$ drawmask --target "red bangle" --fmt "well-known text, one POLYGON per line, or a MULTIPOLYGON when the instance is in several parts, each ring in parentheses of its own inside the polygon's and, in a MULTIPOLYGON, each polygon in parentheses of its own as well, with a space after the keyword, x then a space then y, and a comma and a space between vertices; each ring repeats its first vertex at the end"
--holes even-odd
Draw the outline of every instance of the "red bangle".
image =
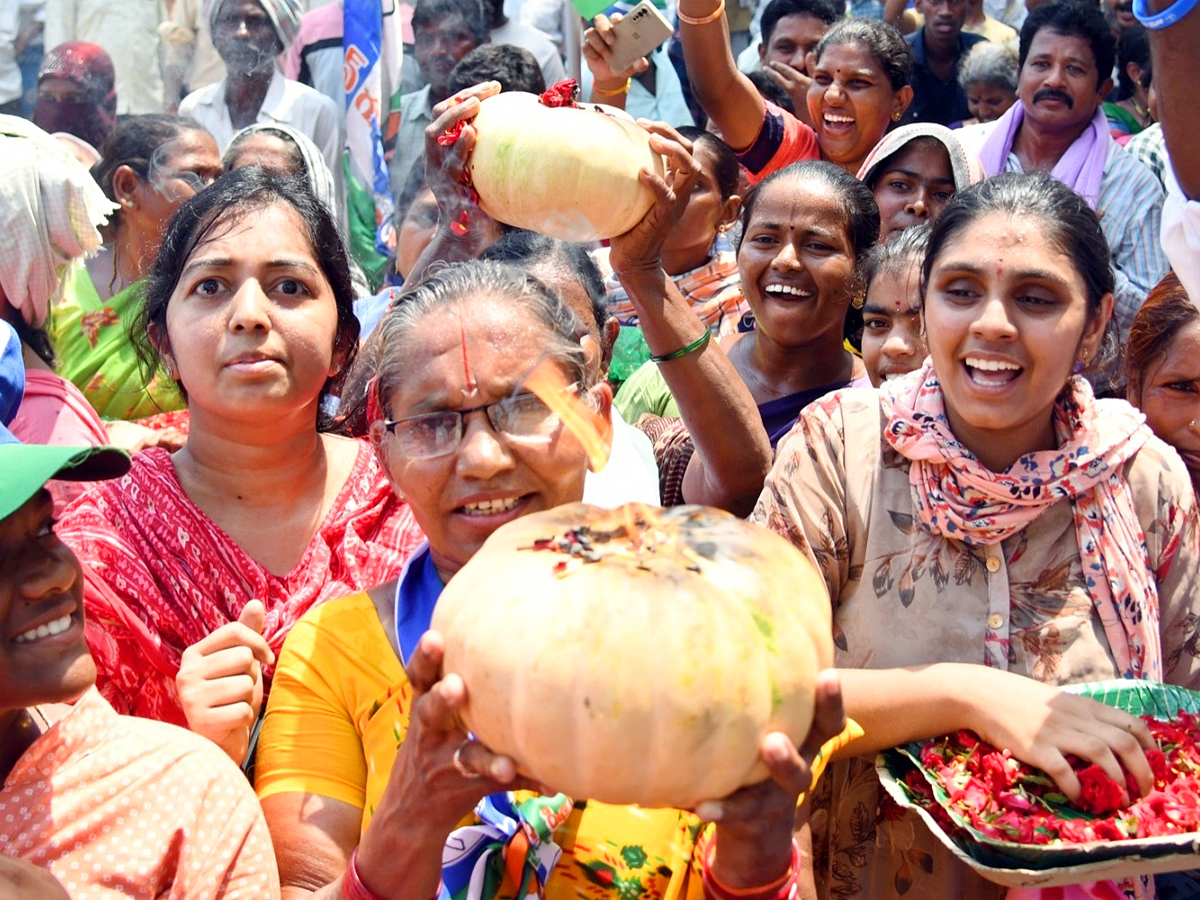
POLYGON ((345 873, 342 880, 341 891, 343 900, 383 900, 365 885, 358 870, 357 861, 357 847, 351 856, 345 873))
POLYGON ((711 870, 712 852, 708 853, 702 861, 702 880, 705 897, 711 900, 778 900, 795 900, 798 893, 801 855, 798 843, 793 839, 792 845, 793 851, 791 864, 786 872, 778 879, 768 884, 746 888, 734 888, 720 882, 711 870))

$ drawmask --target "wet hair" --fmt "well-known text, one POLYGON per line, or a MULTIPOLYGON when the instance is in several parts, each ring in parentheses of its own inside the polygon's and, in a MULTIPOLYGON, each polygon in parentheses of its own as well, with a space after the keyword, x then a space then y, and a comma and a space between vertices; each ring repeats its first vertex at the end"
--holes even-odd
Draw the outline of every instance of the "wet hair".
POLYGON ((287 163, 289 173, 308 178, 308 167, 301 149, 293 137, 281 129, 264 125, 250 130, 243 130, 232 141, 223 155, 222 162, 227 170, 232 170, 245 143, 263 135, 274 137, 283 141, 287 148, 287 163))
POLYGON ((539 94, 546 90, 544 76, 537 60, 529 50, 514 45, 485 43, 469 51, 456 65, 449 76, 448 89, 451 95, 485 81, 498 81, 502 91, 520 91, 539 94))
POLYGON ((768 46, 775 28, 779 21, 787 16, 804 15, 810 16, 830 26, 844 17, 845 11, 845 3, 838 0, 770 0, 763 11, 761 19, 761 38, 763 46, 768 46))
MULTIPOLYGON (((127 166, 143 180, 151 180, 156 169, 163 167, 167 154, 167 146, 189 132, 208 132, 194 120, 160 113, 125 117, 118 123, 99 149, 100 159, 91 169, 91 175, 111 202, 116 200, 113 182, 116 171, 122 166, 127 166)), ((114 225, 120 214, 119 208, 110 218, 109 225, 114 225)))
POLYGON ((863 259, 862 276, 868 295, 873 282, 878 278, 887 275, 896 276, 907 272, 912 265, 922 265, 928 247, 932 228, 928 222, 904 229, 894 240, 877 244, 868 250, 863 259))
POLYGON ((461 15, 478 45, 488 43, 490 36, 490 31, 487 14, 480 0, 418 0, 414 10, 411 22, 413 29, 435 27, 443 22, 448 16, 461 15))
MULTIPOLYGON (((132 339, 147 378, 162 371, 161 355, 154 341, 167 338, 166 320, 169 303, 179 283, 182 271, 193 254, 207 243, 229 234, 249 214, 277 205, 287 206, 297 215, 315 261, 332 288, 338 315, 333 350, 343 356, 342 373, 352 365, 358 347, 359 323, 353 311, 354 296, 348 252, 335 215, 314 196, 306 178, 279 174, 251 165, 222 175, 209 187, 187 200, 171 219, 146 284, 144 299, 131 329, 132 339)), ((322 391, 322 398, 338 389, 341 374, 328 379, 322 391)), ((331 423, 322 414, 317 426, 326 431, 331 423)), ((177 382, 180 392, 186 397, 185 386, 177 382)))
POLYGON ((677 129, 680 135, 692 141, 694 145, 702 145, 712 153, 715 159, 715 181, 722 200, 725 201, 737 193, 740 177, 739 165, 736 155, 723 140, 710 132, 693 126, 682 126, 677 129))
POLYGON ((748 194, 743 203, 741 223, 742 227, 737 246, 739 253, 760 197, 778 184, 811 181, 824 185, 836 192, 841 199, 846 221, 845 227, 856 260, 856 271, 861 266, 866 253, 878 238, 880 226, 879 210, 872 192, 863 183, 834 164, 823 161, 807 161, 792 164, 772 174, 755 186, 748 194))
POLYGON ((1097 88, 1110 77, 1116 61, 1116 40, 1098 4, 1079 0, 1058 0, 1039 6, 1030 12, 1020 30, 1019 47, 1019 66, 1023 68, 1029 53, 1032 42, 1039 31, 1047 29, 1061 35, 1081 38, 1089 44, 1094 56, 1097 69, 1097 88))
MULTIPOLYGON (((1001 213, 1022 221, 1037 220, 1050 244, 1070 260, 1084 283, 1089 316, 1100 314, 1104 295, 1114 293, 1115 283, 1108 245, 1096 214, 1082 197, 1046 173, 1003 173, 956 193, 933 225, 922 273, 921 294, 923 304, 934 263, 944 249, 977 220, 994 213, 1001 213)), ((1111 321, 1096 359, 1091 365, 1098 370, 1111 358, 1116 349, 1115 322, 1111 321)))
POLYGON ((761 70, 756 70, 746 75, 764 99, 770 102, 794 115, 796 111, 794 102, 789 94, 782 86, 775 82, 761 70))
POLYGON ((606 302, 606 292, 601 272, 584 245, 562 241, 539 233, 515 228, 481 254, 480 259, 513 264, 521 264, 523 268, 531 268, 540 264, 572 273, 579 280, 589 298, 592 315, 601 334, 606 320, 610 318, 606 302))
POLYGON ((815 53, 818 62, 828 47, 849 44, 859 45, 872 55, 887 77, 894 92, 910 84, 912 60, 912 50, 894 25, 880 20, 858 18, 839 21, 829 29, 818 44, 815 53))
POLYGON ((423 324, 431 313, 458 306, 464 316, 484 298, 496 298, 524 323, 536 324, 548 333, 543 343, 544 357, 559 363, 569 371, 569 380, 578 382, 586 388, 590 386, 585 354, 579 339, 588 331, 575 313, 539 281, 516 266, 494 261, 476 260, 452 264, 436 272, 411 291, 404 294, 392 309, 385 314, 376 331, 374 366, 378 395, 385 415, 391 416, 388 401, 409 368, 408 351, 422 344, 423 324))
POLYGON ((958 76, 958 83, 965 91, 971 84, 985 84, 1003 88, 1015 92, 1017 89, 1019 72, 1017 59, 1007 45, 988 41, 981 41, 973 46, 961 61, 958 76))
POLYGON ((1118 100, 1128 99, 1134 95, 1138 85, 1126 70, 1128 63, 1135 63, 1145 71, 1150 65, 1151 56, 1147 30, 1140 28, 1124 31, 1117 43, 1118 100))
POLYGON ((1151 291, 1146 300, 1133 319, 1125 352, 1125 365, 1130 403, 1139 403, 1145 376, 1151 365, 1164 357, 1176 335, 1184 328, 1200 321, 1200 310, 1190 298, 1174 273, 1170 271, 1151 291))

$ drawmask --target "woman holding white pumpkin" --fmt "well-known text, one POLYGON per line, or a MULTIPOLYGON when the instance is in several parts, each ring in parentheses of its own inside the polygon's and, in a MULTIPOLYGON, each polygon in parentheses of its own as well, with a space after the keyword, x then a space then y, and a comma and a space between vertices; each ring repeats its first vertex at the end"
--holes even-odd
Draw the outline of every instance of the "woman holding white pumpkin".
POLYGON ((780 449, 753 518, 795 542, 820 567, 833 600, 834 638, 848 712, 867 732, 850 759, 831 768, 813 802, 815 878, 830 898, 963 897, 998 900, 1005 892, 953 858, 913 816, 883 802, 872 759, 876 750, 967 728, 1054 777, 1065 795, 1078 798, 1081 786, 1066 758, 1072 754, 1099 765, 1122 786, 1128 770, 1144 795, 1153 779, 1142 748, 1153 746, 1144 722, 1119 710, 1062 692, 1057 685, 1127 676, 1200 687, 1196 615, 1198 524, 1195 497, 1180 458, 1152 435, 1139 414, 1124 401, 1095 400, 1080 372, 1101 353, 1112 308, 1113 275, 1097 217, 1075 193, 1046 175, 1002 175, 955 195, 933 228, 922 272, 922 316, 931 362, 874 390, 845 390, 809 406, 780 449))
MULTIPOLYGON (((763 738, 759 754, 773 777, 702 809, 716 824, 715 837, 696 844, 703 822, 691 812, 582 804, 572 809, 559 797, 521 797, 516 812, 504 797, 480 804, 485 795, 535 787, 517 776, 513 761, 467 739, 456 716, 467 700, 463 679, 441 670, 444 639, 427 628, 439 593, 495 529, 526 514, 580 499, 587 462, 585 448, 538 398, 521 390, 526 375, 546 361, 567 386, 606 420, 612 395, 579 344, 586 329, 552 293, 518 270, 492 263, 470 263, 444 269, 417 288, 380 323, 377 377, 371 385, 371 437, 397 489, 407 497, 430 543, 396 583, 325 604, 295 626, 280 660, 258 756, 258 788, 276 848, 285 898, 407 898, 436 896, 442 873, 447 837, 478 806, 482 822, 494 825, 504 810, 530 826, 515 833, 536 836, 525 868, 549 898, 617 897, 635 883, 644 898, 699 898, 706 879, 740 890, 761 884, 763 897, 785 896, 804 874, 792 838, 796 796, 809 782, 807 764, 787 737, 776 732, 763 738), (554 865, 554 841, 565 855, 554 865)), ((836 681, 826 675, 818 685, 818 716, 804 754, 842 727, 836 681)), ((513 896, 509 885, 469 896, 513 896)))

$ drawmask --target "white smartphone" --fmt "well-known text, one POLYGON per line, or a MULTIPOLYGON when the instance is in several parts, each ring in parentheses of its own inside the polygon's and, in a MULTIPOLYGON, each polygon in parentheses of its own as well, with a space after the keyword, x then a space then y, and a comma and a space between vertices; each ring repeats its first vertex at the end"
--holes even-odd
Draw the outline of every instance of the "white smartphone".
POLYGON ((632 10, 613 26, 612 32, 615 40, 611 48, 612 55, 610 65, 614 72, 619 72, 633 65, 637 60, 650 54, 672 35, 673 30, 669 22, 649 0, 642 0, 632 10))

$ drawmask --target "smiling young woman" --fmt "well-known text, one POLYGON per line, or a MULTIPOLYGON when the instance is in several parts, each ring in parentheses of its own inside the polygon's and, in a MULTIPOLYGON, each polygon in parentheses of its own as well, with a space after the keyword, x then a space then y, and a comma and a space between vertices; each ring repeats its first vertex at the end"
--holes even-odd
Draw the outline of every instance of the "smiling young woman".
MULTIPOLYGON (((1113 277, 1097 217, 1079 196, 1049 176, 1002 175, 957 194, 933 228, 924 264, 923 316, 931 363, 872 392, 846 390, 809 406, 780 450, 753 518, 794 540, 822 570, 833 601, 836 660, 845 687, 847 714, 863 725, 869 742, 855 748, 861 754, 966 728, 1054 776, 1068 796, 1080 791, 1064 756, 1085 756, 1119 779, 1122 764, 1146 790, 1150 774, 1142 749, 1151 740, 1137 719, 1060 691, 1054 685, 1116 677, 1163 680, 1195 689, 1200 683, 1193 602, 1200 545, 1195 498, 1183 464, 1122 400, 1096 400, 1074 364, 1101 353, 1112 304, 1113 277)), ((813 838, 818 882, 837 898, 894 898, 911 877, 912 896, 999 898, 1005 892, 958 862, 909 816, 890 813, 862 826, 882 795, 870 761, 858 757, 841 762, 815 803, 830 810, 813 838), (839 863, 848 855, 866 860, 856 871, 839 863), (908 865, 915 853, 928 864, 908 865)))

